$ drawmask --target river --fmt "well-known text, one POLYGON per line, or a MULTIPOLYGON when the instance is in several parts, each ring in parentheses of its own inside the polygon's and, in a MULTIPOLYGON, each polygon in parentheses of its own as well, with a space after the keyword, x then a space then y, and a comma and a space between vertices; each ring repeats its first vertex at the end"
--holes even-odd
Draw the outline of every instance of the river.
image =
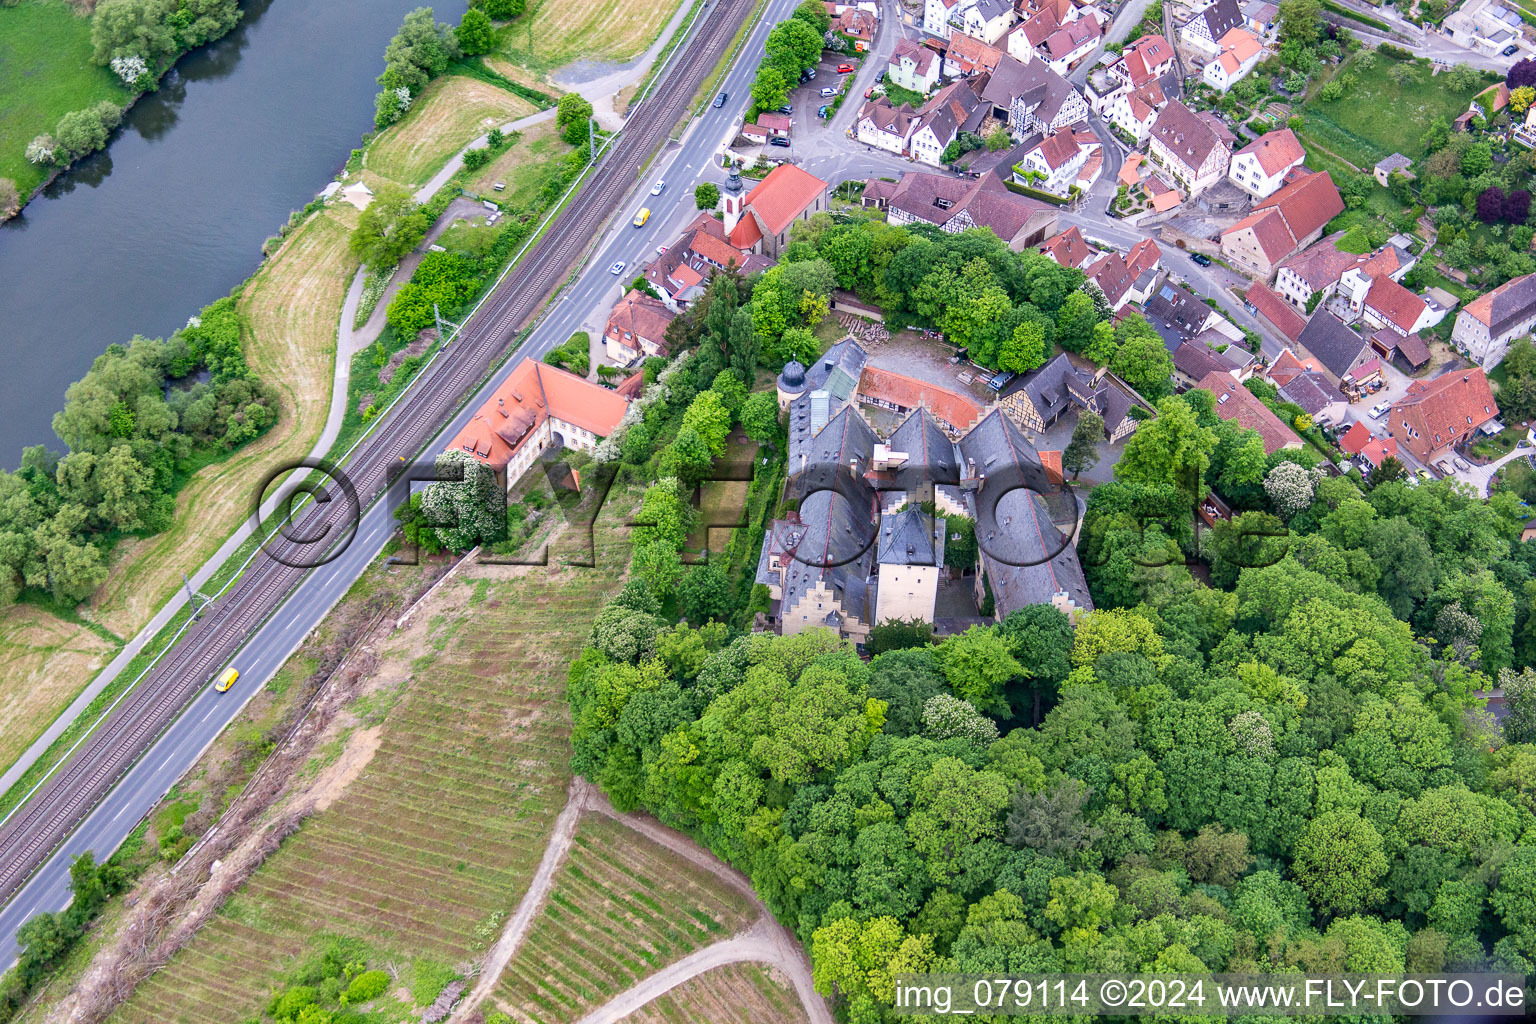
MULTIPOLYGON (((14 469, 25 446, 42 443, 63 450, 50 425, 69 384, 83 375, 106 346, 139 335, 164 336, 250 275, 259 263, 261 244, 330 180, 371 125, 384 48, 405 14, 423 0, 248 0, 243 20, 229 35, 184 57, 154 92, 138 100, 107 149, 77 164, 0 231, 0 466, 14 469)), ((467 5, 464 0, 437 3, 438 19, 456 24, 467 5)))

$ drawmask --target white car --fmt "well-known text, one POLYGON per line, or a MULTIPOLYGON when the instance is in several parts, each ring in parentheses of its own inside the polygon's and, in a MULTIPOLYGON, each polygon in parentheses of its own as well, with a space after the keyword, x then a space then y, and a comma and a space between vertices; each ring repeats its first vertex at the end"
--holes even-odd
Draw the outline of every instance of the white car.
POLYGON ((659 245, 656 249, 657 255, 662 255, 666 253, 668 247, 665 245, 659 245))
POLYGON ((1371 407, 1369 414, 1372 418, 1378 419, 1385 415, 1390 410, 1390 402, 1386 401, 1382 401, 1371 407))
POLYGON ((1465 472, 1470 470, 1471 466, 1466 461, 1459 457, 1454 457, 1453 462, 1457 469, 1465 472))
POLYGON ((610 273, 614 275, 618 275, 622 273, 626 266, 626 262, 621 260, 615 262, 610 268, 610 273))
POLYGON ((665 180, 658 180, 651 190, 651 195, 656 196, 661 195, 665 187, 665 180))

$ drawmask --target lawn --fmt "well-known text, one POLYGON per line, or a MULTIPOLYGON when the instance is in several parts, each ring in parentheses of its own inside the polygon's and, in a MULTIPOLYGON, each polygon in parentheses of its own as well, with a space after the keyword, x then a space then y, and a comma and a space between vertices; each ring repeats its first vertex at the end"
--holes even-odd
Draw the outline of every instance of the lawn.
POLYGON ((90 19, 76 14, 64 0, 25 0, 16 6, 0 6, 0 140, 0 177, 13 179, 24 196, 41 184, 46 172, 24 159, 25 146, 37 135, 52 131, 62 115, 107 99, 122 106, 132 95, 109 70, 91 62, 90 19))
POLYGON ((714 969, 683 983, 626 1018, 626 1024, 802 1024, 808 1017, 790 981, 777 969, 754 963, 737 963, 714 969))
POLYGON ((357 264, 346 248, 356 210, 338 205, 309 218, 242 290, 238 306, 247 323, 245 353, 252 369, 282 392, 282 417, 269 432, 222 461, 199 470, 177 495, 177 520, 171 529, 151 537, 122 542, 113 550, 112 573, 90 600, 91 614, 124 637, 134 634, 181 583, 181 573, 191 573, 212 555, 248 513, 251 493, 263 473, 280 459, 304 457, 320 435, 330 404, 338 323, 345 294, 357 264))
POLYGON ((681 0, 627 0, 621 3, 571 3, 564 0, 529 0, 530 11, 501 32, 501 51, 513 64, 545 74, 578 59, 622 62, 637 57, 653 43, 681 0))
POLYGON ((686 550, 695 554, 702 552, 707 543, 712 558, 721 558, 729 548, 735 530, 718 528, 720 524, 735 524, 740 522, 745 511, 753 464, 759 447, 738 428, 729 435, 726 454, 715 462, 715 475, 722 478, 702 482, 699 489, 697 526, 687 539, 686 550))
POLYGON ((466 76, 452 75, 434 79, 416 100, 407 117, 381 134, 369 148, 363 166, 373 173, 402 184, 417 185, 425 183, 454 153, 485 132, 536 111, 531 103, 502 88, 466 76))
POLYGON ((551 120, 521 130, 505 151, 467 185, 470 191, 494 197, 512 215, 535 210, 542 207, 540 193, 544 186, 560 175, 560 159, 574 149, 560 137, 555 123, 551 120), (501 193, 494 192, 493 187, 496 182, 505 182, 507 188, 501 193))
POLYGON ((548 900, 519 951, 505 970, 492 998, 520 1021, 572 1022, 667 965, 700 948, 730 937, 754 919, 755 909, 748 898, 710 873, 609 818, 593 813, 580 821, 569 855, 556 876, 548 900))
POLYGON ((591 620, 617 586, 627 555, 627 533, 621 525, 633 507, 632 495, 614 495, 597 524, 598 569, 467 567, 433 593, 407 629, 380 643, 375 678, 405 682, 397 703, 381 714, 376 752, 326 809, 316 814, 256 871, 194 940, 142 986, 115 1018, 125 1024, 229 1023, 258 1013, 270 989, 326 934, 367 942, 372 962, 462 964, 489 950, 532 877, 569 784, 568 713, 564 690, 567 664, 584 643, 591 620))
POLYGON ((1429 61, 1414 60, 1415 75, 1399 87, 1388 74, 1399 62, 1379 56, 1370 70, 1360 68, 1358 57, 1349 59, 1337 74, 1354 73, 1358 83, 1341 98, 1331 102, 1321 100, 1319 88, 1298 110, 1304 120, 1303 132, 1318 144, 1364 170, 1395 151, 1417 160, 1425 152, 1420 138, 1433 117, 1444 117, 1448 123, 1465 111, 1471 98, 1488 86, 1485 80, 1464 91, 1451 90, 1446 75, 1431 76, 1429 61))
POLYGON ((0 691, 0 766, 9 766, 91 679, 116 653, 116 645, 86 628, 58 618, 43 609, 26 603, 9 606, 0 617, 0 678, 5 679, 0 691))

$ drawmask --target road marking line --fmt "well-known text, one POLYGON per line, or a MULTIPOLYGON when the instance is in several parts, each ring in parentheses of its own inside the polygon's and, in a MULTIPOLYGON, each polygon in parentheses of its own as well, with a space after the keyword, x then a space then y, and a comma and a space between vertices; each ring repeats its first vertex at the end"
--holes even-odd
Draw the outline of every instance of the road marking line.
POLYGON ((207 714, 204 715, 202 720, 205 721, 210 717, 217 708, 217 704, 211 704, 207 714))

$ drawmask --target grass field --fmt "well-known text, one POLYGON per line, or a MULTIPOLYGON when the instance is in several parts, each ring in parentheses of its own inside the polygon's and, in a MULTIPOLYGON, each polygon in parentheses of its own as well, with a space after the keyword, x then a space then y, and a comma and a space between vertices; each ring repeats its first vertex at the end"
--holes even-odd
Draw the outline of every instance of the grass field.
POLYGON ((568 714, 564 696, 565 666, 583 642, 594 614, 617 584, 628 540, 620 524, 633 505, 614 496, 598 523, 599 569, 468 568, 433 594, 408 633, 386 644, 376 673, 407 685, 380 725, 376 751, 356 779, 265 862, 192 943, 146 983, 116 1017, 125 1024, 228 1023, 258 1011, 268 993, 324 935, 339 935, 367 942, 378 962, 427 960, 452 967, 488 950, 532 877, 569 782, 568 714))
POLYGON ((424 183, 459 149, 488 130, 536 111, 531 103, 501 88, 475 79, 454 75, 433 80, 417 99, 407 118, 387 130, 370 146, 363 165, 369 171, 402 184, 417 185, 424 183))
POLYGON ((62 114, 108 100, 122 106, 131 95, 110 71, 91 62, 90 19, 76 14, 64 0, 25 0, 16 6, 0 6, 0 98, 0 177, 13 178, 23 195, 29 194, 45 177, 45 171, 25 160, 24 149, 36 135, 53 130, 62 114))
POLYGON ((6 682, 0 689, 0 765, 9 766, 116 652, 116 646, 90 630, 58 618, 44 610, 24 603, 7 608, 0 618, 0 678, 6 682))
POLYGON ((759 964, 739 963, 714 969, 685 982, 624 1019, 627 1024, 803 1024, 808 1017, 789 981, 779 970, 759 964))
POLYGON ((703 481, 699 489, 697 527, 689 536, 685 546, 687 551, 697 553, 707 544, 715 555, 726 552, 735 531, 717 528, 711 529, 709 524, 738 523, 745 510, 749 487, 749 475, 759 447, 738 428, 729 435, 725 456, 716 461, 716 475, 741 478, 703 481))
POLYGON ((559 159, 574 149, 560 138, 553 120, 534 125, 519 132, 520 137, 503 153, 471 181, 470 190, 493 196, 512 214, 532 209, 539 204, 539 192, 547 182, 560 175, 559 159), (501 193, 493 193, 493 184, 505 181, 507 188, 501 193))
POLYGON ((601 1005, 648 975, 699 948, 729 937, 751 921, 756 911, 746 897, 703 870, 609 818, 595 814, 581 820, 569 855, 556 877, 549 899, 520 950, 503 973, 493 999, 519 1022, 572 1022, 587 1011, 601 1005))
POLYGON ((516 67, 545 73, 578 59, 624 61, 636 57, 648 48, 677 8, 680 0, 628 0, 622 3, 570 3, 563 0, 529 0, 530 11, 501 32, 501 53, 516 67))
POLYGON ((1449 122, 1466 110, 1469 100, 1488 85, 1484 81, 1463 92, 1450 89, 1446 75, 1431 76, 1428 60, 1414 60, 1415 75, 1400 86, 1391 79, 1390 70, 1400 62, 1378 56, 1372 69, 1363 70, 1355 57, 1341 65, 1338 74, 1354 74, 1358 83, 1337 101, 1323 102, 1317 92, 1298 109, 1304 120, 1304 134, 1351 163, 1368 171, 1375 163, 1396 151, 1416 160, 1424 154, 1421 135, 1432 119, 1441 116, 1449 122))
POLYGON ((250 328, 244 347, 251 367, 282 394, 282 418, 267 434, 227 459, 198 471, 177 496, 177 518, 173 528, 148 538, 120 543, 113 553, 113 572, 91 599, 91 614, 124 637, 134 634, 181 583, 181 573, 191 573, 219 548, 229 533, 224 529, 208 529, 210 522, 232 529, 248 514, 250 495, 264 472, 280 458, 302 458, 319 437, 330 404, 337 326, 345 294, 356 267, 346 244, 357 211, 341 204, 310 218, 262 268, 243 290, 238 305, 250 328))

